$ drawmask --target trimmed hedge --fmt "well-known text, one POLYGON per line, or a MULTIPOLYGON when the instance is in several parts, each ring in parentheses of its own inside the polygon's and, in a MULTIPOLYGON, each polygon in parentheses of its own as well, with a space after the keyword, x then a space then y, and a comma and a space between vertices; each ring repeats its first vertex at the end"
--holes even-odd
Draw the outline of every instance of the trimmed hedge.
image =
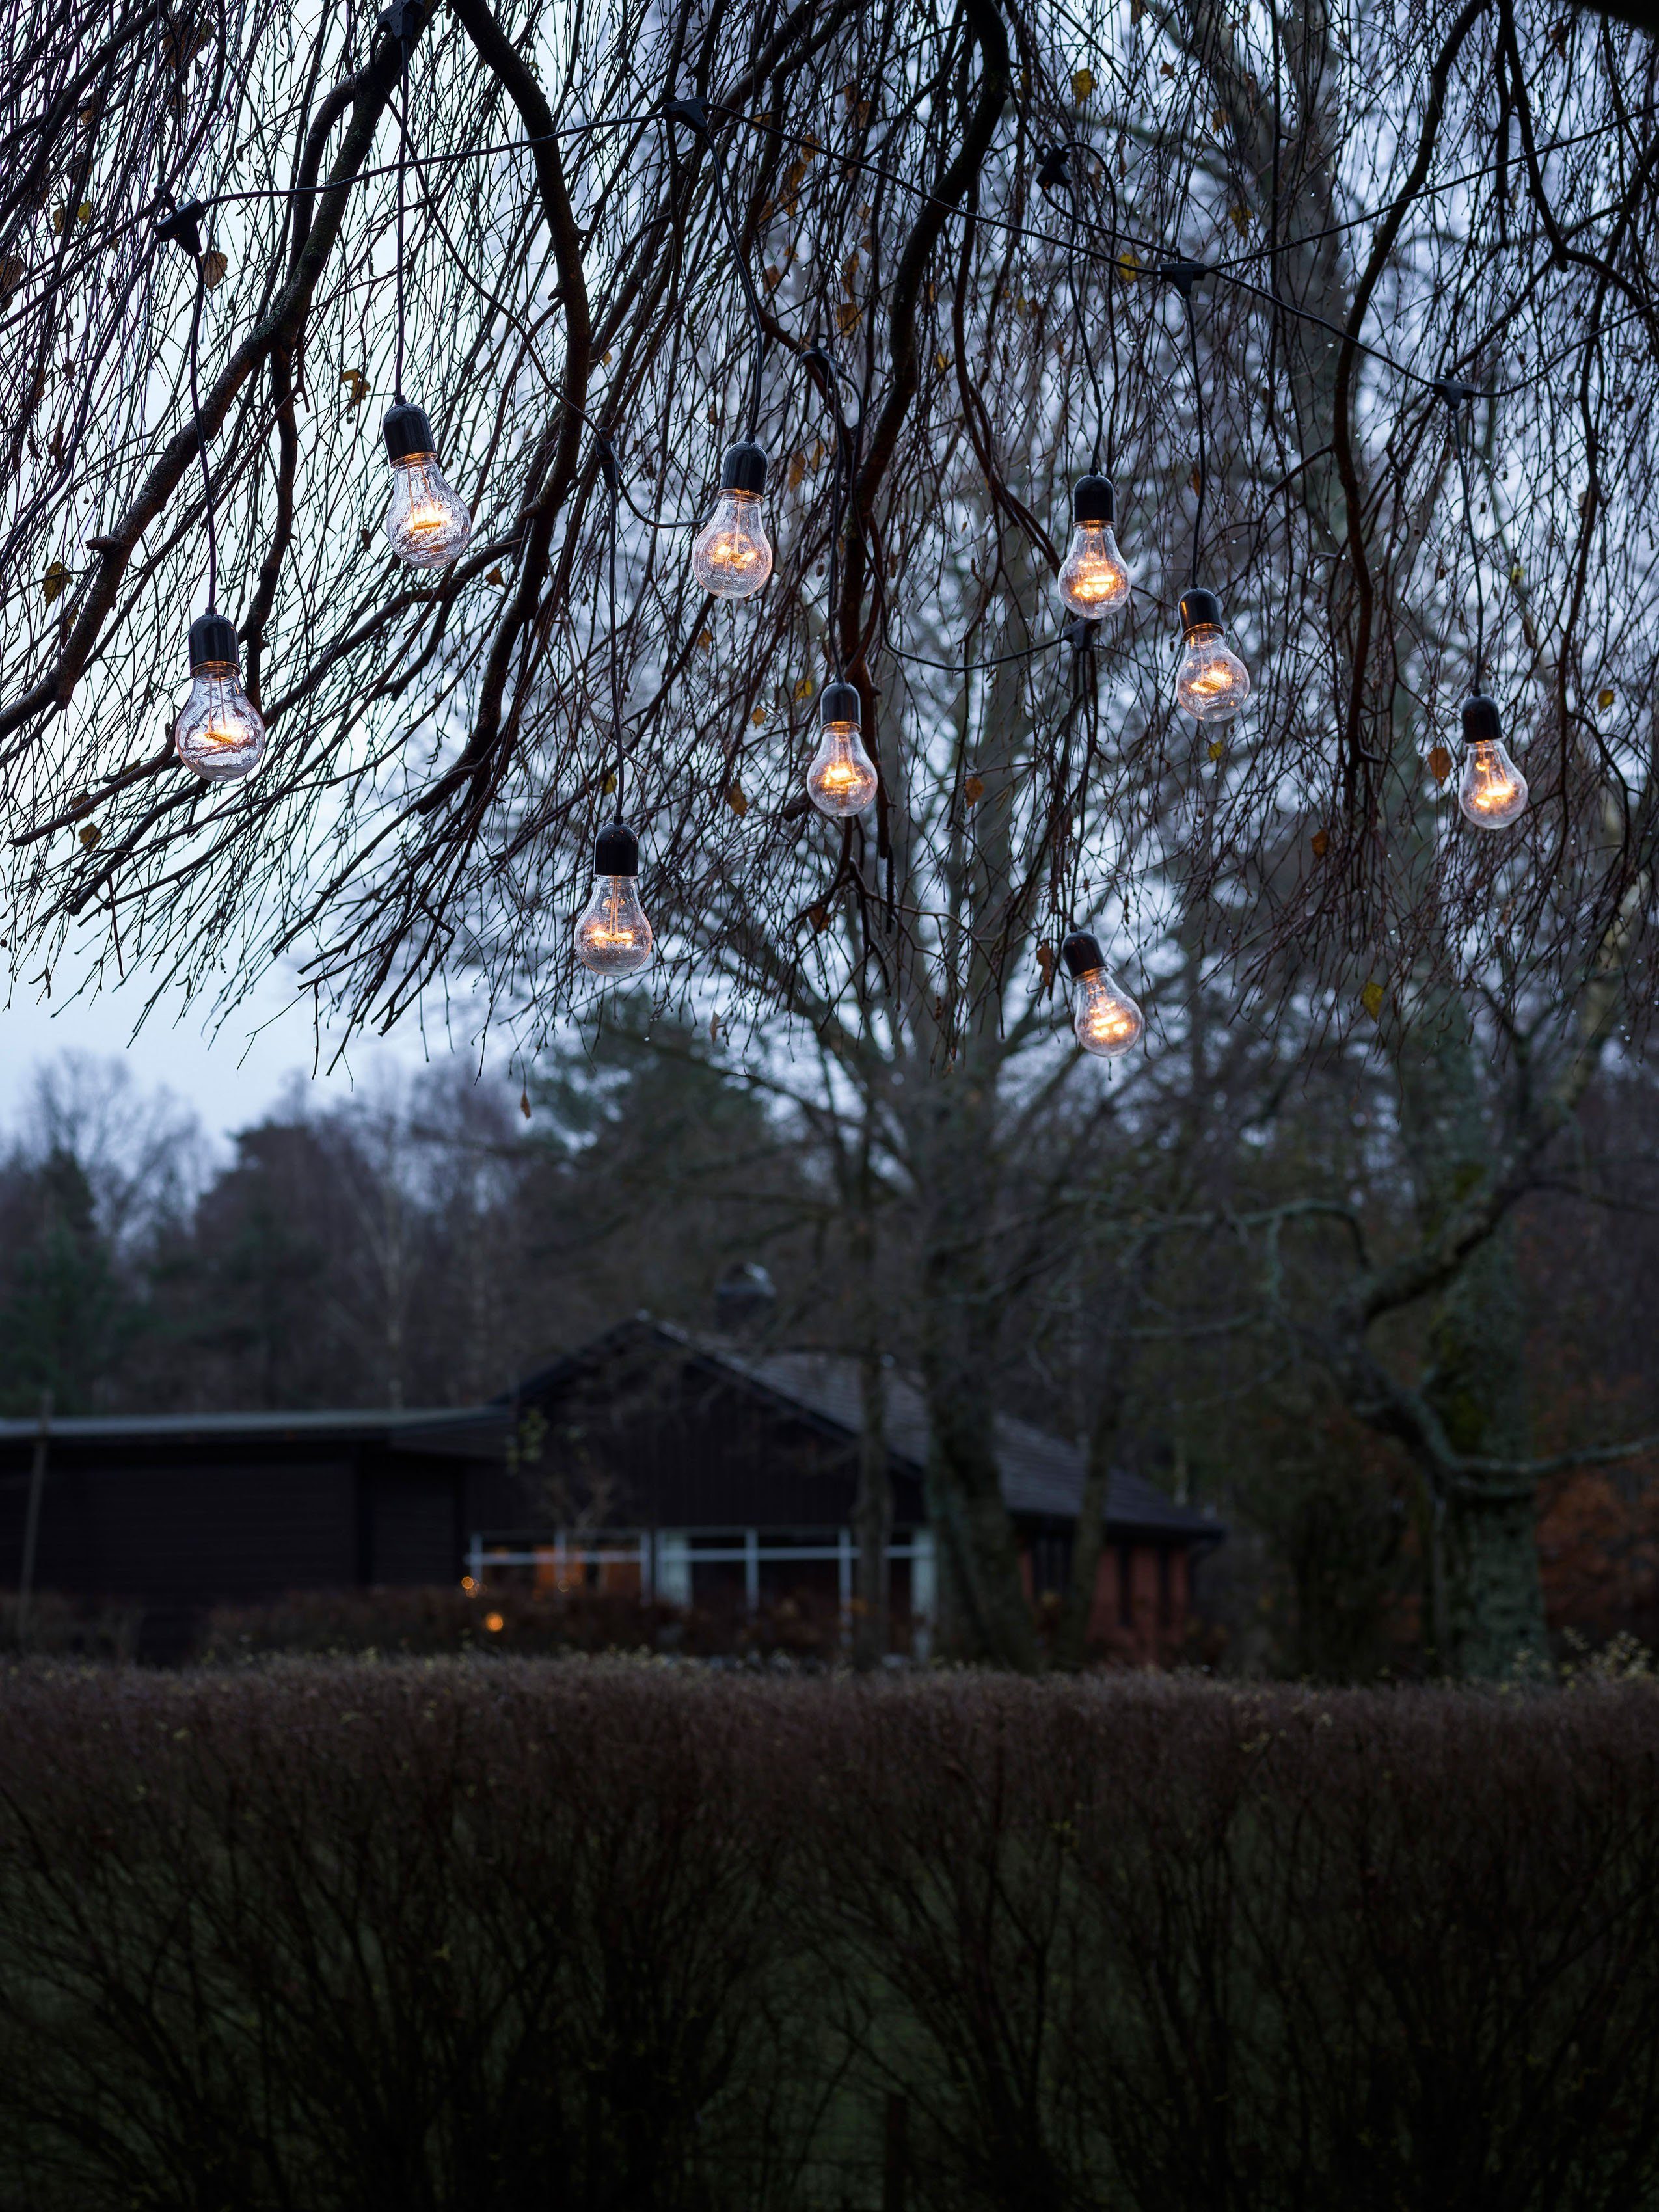
POLYGON ((1194 2212, 1629 2212, 1659 2203, 1659 1691, 1642 1683, 1516 1697, 1425 1691, 1315 1694, 1141 1677, 1038 1683, 954 1674, 884 1682, 745 1679, 652 1662, 277 1662, 176 1676, 34 1664, 4 1674, 0 1735, 0 2206, 21 2212, 164 2206, 207 2212, 770 2208, 911 2206, 1194 2212))

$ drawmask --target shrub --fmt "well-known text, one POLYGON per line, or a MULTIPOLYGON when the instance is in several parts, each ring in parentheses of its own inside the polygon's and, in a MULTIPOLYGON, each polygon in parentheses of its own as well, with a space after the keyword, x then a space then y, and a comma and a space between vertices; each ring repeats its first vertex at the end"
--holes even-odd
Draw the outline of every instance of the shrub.
POLYGON ((504 1581, 476 1593, 446 1586, 297 1592, 274 1602, 214 1607, 197 1638, 197 1656, 210 1662, 274 1653, 326 1656, 352 1654, 453 1656, 481 1649, 519 1657, 649 1652, 696 1656, 774 1656, 826 1662, 836 1656, 841 1641, 839 1609, 797 1597, 764 1604, 750 1615, 737 1596, 727 1604, 684 1608, 640 1601, 636 1595, 584 1589, 556 1592, 504 1581))
POLYGON ((908 2118, 907 2193, 913 2207, 1395 2212, 1633 2212, 1659 2199, 1659 1694, 1650 1683, 1590 1684, 1566 1694, 1243 1692, 1152 1678, 1030 1683, 948 1674, 887 1683, 742 1678, 656 1662, 285 1662, 173 1677, 31 1663, 5 1675, 0 1736, 0 2207, 386 2209, 570 2206, 702 2212, 891 2203, 893 2112, 908 2118))

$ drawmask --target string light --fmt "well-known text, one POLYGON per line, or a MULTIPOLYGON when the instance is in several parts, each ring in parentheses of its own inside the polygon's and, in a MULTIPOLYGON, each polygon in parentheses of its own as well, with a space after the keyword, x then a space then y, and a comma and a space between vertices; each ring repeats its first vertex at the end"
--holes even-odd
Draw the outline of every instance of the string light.
POLYGON ((1073 532, 1066 560, 1058 574, 1059 597, 1073 613, 1086 619, 1098 618, 1119 608, 1127 599, 1131 579, 1113 534, 1115 501, 1112 483, 1103 476, 1091 474, 1079 480, 1073 492, 1073 532))
POLYGON ((1176 701, 1201 724, 1217 724, 1233 719, 1249 697, 1251 686, 1248 670, 1225 642, 1221 602, 1214 592, 1194 587, 1182 594, 1179 610, 1185 647, 1176 680, 1176 701))
POLYGON ((1139 1005, 1119 984, 1108 968, 1098 940, 1091 934, 1079 932, 1068 934, 1061 946, 1062 958, 1075 984, 1073 1024, 1080 1046, 1096 1057, 1117 1058, 1129 1051, 1145 1033, 1145 1017, 1139 1005))
POLYGON ((210 612, 191 623, 189 634, 189 658, 192 680, 189 694, 173 728, 173 745, 179 760, 202 779, 211 781, 232 781, 249 775, 261 764, 267 744, 264 723, 241 686, 235 628, 226 617, 210 612))
POLYGON ((774 553, 764 526, 763 497, 767 474, 767 457, 758 444, 745 441, 727 450, 722 465, 720 495, 712 517, 692 541, 692 569, 702 589, 718 597, 735 599, 748 599, 763 587, 773 572, 774 553))
POLYGON ((1492 699, 1479 694, 1467 701, 1462 710, 1463 737, 1468 753, 1457 795, 1462 813, 1475 826, 1488 830, 1501 830, 1516 820, 1527 808, 1528 786, 1503 743, 1498 708, 1492 699))
POLYGON ((385 516, 384 530, 393 553, 410 565, 422 568, 441 567, 454 560, 471 540, 471 523, 468 510, 446 479, 440 467, 429 422, 422 408, 399 401, 385 416, 382 429, 393 474, 393 492, 385 516))
POLYGON ((825 816, 836 819, 848 819, 865 812, 875 799, 878 784, 878 772, 862 743, 860 701, 857 687, 840 680, 825 685, 820 702, 820 742, 807 774, 807 788, 812 805, 825 816))
POLYGON ((400 0, 380 15, 380 24, 398 44, 399 54, 399 149, 397 167, 396 269, 396 342, 394 368, 394 404, 383 419, 382 430, 393 474, 393 490, 384 520, 385 533, 394 554, 410 566, 425 568, 442 567, 455 559, 471 538, 471 520, 466 507, 441 473, 429 421, 421 407, 405 403, 403 386, 405 331, 404 211, 405 173, 409 151, 407 76, 410 52, 420 29, 419 11, 411 0, 400 0))
MULTIPOLYGON (((715 507, 692 542, 692 568, 700 586, 717 598, 747 599, 766 586, 775 565, 764 511, 769 458, 756 435, 767 333, 727 197, 723 155, 700 99, 671 101, 666 114, 696 130, 712 154, 715 198, 756 331, 745 435, 724 453, 715 507)), ((441 471, 428 416, 404 398, 404 170, 409 151, 407 66, 421 11, 405 0, 379 19, 400 47, 400 137, 397 173, 397 351, 393 403, 381 426, 394 478, 385 532, 398 557, 419 568, 452 562, 472 538, 471 517, 441 471)), ((264 756, 264 720, 241 686, 234 625, 216 612, 216 550, 212 492, 196 387, 196 348, 203 294, 199 280, 191 337, 191 386, 203 467, 210 558, 208 611, 190 626, 191 693, 173 729, 178 757, 204 780, 226 780, 251 774, 264 756)), ((1202 725, 1230 721, 1250 696, 1250 672, 1227 644, 1220 598, 1198 583, 1207 477, 1204 396, 1192 295, 1194 282, 1211 273, 1198 264, 1174 259, 1155 272, 1182 295, 1192 349, 1198 453, 1190 578, 1179 605, 1183 648, 1176 681, 1176 701, 1202 725)), ((1115 492, 1099 452, 1107 423, 1077 270, 1078 185, 1063 146, 1045 154, 1039 184, 1070 187, 1073 307, 1095 402, 1096 438, 1091 468, 1073 487, 1073 531, 1056 586, 1070 613, 1091 623, 1126 604, 1132 579, 1115 537, 1115 492)), ((611 677, 617 748, 617 814, 596 839, 594 890, 575 927, 577 957, 592 973, 613 977, 635 973, 653 957, 653 935, 638 897, 639 840, 621 815, 623 733, 617 691, 615 576, 617 480, 614 454, 604 446, 611 501, 610 563, 611 677)), ((1462 708, 1466 760, 1457 796, 1462 813, 1475 826, 1497 830, 1515 822, 1528 805, 1528 784, 1504 744, 1498 707, 1483 691, 1484 616, 1462 419, 1474 391, 1443 378, 1431 387, 1449 404, 1476 579, 1475 691, 1462 708)), ((880 774, 862 740, 860 691, 842 678, 836 581, 842 479, 854 464, 838 410, 837 488, 832 526, 830 631, 834 677, 820 696, 820 736, 805 781, 811 805, 828 817, 846 821, 866 811, 879 791, 880 774)), ((1061 948, 1075 990, 1074 1028, 1084 1049, 1109 1058, 1128 1050, 1145 1033, 1143 1012, 1108 970, 1097 939, 1074 932, 1061 948)), ((194 203, 159 228, 201 258, 194 203)), ((1116 197, 1108 169, 1103 172, 1113 201, 1112 241, 1117 243, 1116 197)), ((1113 406, 1117 404, 1115 326, 1112 331, 1113 406)), ((1223 267, 1215 275, 1261 291, 1223 267)), ((820 347, 805 352, 834 374, 820 347)))
POLYGON ((652 960, 654 936, 636 891, 641 858, 638 841, 632 830, 618 817, 601 830, 596 841, 593 890, 574 927, 576 957, 588 972, 607 978, 619 978, 636 973, 652 960))
MULTIPOLYGON (((1110 456, 1110 420, 1103 400, 1079 270, 1079 238, 1082 213, 1078 182, 1070 163, 1071 147, 1063 143, 1044 150, 1036 176, 1039 188, 1051 201, 1060 186, 1067 191, 1068 233, 1067 268, 1073 320, 1092 398, 1095 434, 1091 471, 1073 486, 1073 535, 1056 582, 1060 598, 1071 612, 1085 620, 1096 620, 1123 605, 1129 593, 1131 578, 1114 537, 1115 497, 1112 482, 1101 468, 1101 443, 1105 436, 1109 467, 1110 456)), ((1112 363, 1114 412, 1119 395, 1115 323, 1109 280, 1105 298, 1112 363)), ((1115 210, 1115 191, 1108 174, 1103 173, 1115 210)))
POLYGON ((744 439, 727 449, 722 462, 719 495, 713 515, 692 541, 692 570, 701 587, 716 597, 745 599, 763 589, 773 573, 774 554, 764 525, 763 499, 767 476, 767 454, 757 441, 767 333, 758 300, 727 197, 723 152, 712 130, 705 103, 692 94, 668 102, 666 116, 690 127, 709 150, 716 202, 748 309, 754 338, 744 439))
POLYGON ((616 603, 617 528, 622 475, 610 441, 599 439, 599 460, 610 493, 608 542, 605 570, 609 620, 609 675, 613 730, 617 749, 614 775, 617 814, 596 839, 593 892, 574 927, 576 958, 588 972, 613 980, 634 974, 645 967, 653 957, 653 934, 636 892, 641 855, 637 836, 621 816, 626 763, 616 603))
POLYGON ((174 751, 182 763, 205 781, 234 781, 254 773, 263 761, 268 739, 264 720, 242 687, 235 626, 216 610, 217 556, 216 507, 199 395, 199 328, 205 293, 205 265, 199 226, 204 210, 200 202, 189 202, 171 211, 156 227, 157 240, 178 244, 196 263, 197 281, 187 349, 188 386, 203 486, 209 567, 206 612, 191 623, 187 640, 191 686, 172 732, 174 751))
POLYGON ((1449 378, 1437 380, 1434 389, 1450 410, 1453 448, 1458 466, 1476 601, 1474 693, 1462 709, 1466 757, 1457 793, 1461 812, 1474 826, 1490 830, 1502 830, 1518 819, 1527 808, 1528 785, 1504 744, 1498 706, 1484 691, 1484 598, 1468 465, 1464 424, 1476 395, 1473 388, 1449 378))

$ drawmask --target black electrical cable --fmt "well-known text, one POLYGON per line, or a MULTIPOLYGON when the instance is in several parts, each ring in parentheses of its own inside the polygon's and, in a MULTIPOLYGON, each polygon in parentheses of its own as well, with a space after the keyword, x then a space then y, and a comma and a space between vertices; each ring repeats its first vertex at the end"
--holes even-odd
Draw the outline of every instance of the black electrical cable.
MULTIPOLYGON (((1068 187, 1068 227, 1066 267, 1073 319, 1094 403, 1094 434, 1091 443, 1091 473, 1098 474, 1102 465, 1102 437, 1106 418, 1101 388, 1088 327, 1078 267, 1078 245, 1082 217, 1079 185, 1070 164, 1074 143, 1066 141, 1051 151, 1037 181, 1046 198, 1052 198, 1051 184, 1064 181, 1068 187)), ((1114 381, 1114 415, 1118 397, 1115 322, 1113 325, 1114 381)), ((1110 313, 1110 285, 1108 282, 1109 317, 1110 313)), ((1107 465, 1110 465, 1109 440, 1107 465)))
POLYGON ((399 51, 399 149, 396 173, 397 193, 396 244, 396 341, 394 374, 394 398, 396 404, 404 404, 403 377, 405 331, 404 227, 405 172, 409 149, 408 107, 408 84, 409 40, 399 31, 398 41, 399 51))
POLYGON ((1195 316, 1189 291, 1184 301, 1193 358, 1198 456, 1195 509, 1189 581, 1195 587, 1199 581, 1202 526, 1207 475, 1206 438, 1202 379, 1199 358, 1195 316))
POLYGON ((830 659, 835 681, 843 681, 844 669, 839 625, 840 547, 843 527, 853 511, 858 451, 836 392, 836 366, 825 348, 816 343, 806 349, 801 357, 804 363, 817 368, 822 377, 823 398, 831 413, 836 435, 831 495, 827 614, 830 659))
MULTIPOLYGON (((1429 391, 1434 389, 1436 380, 1396 360, 1381 348, 1351 334, 1344 326, 1237 274, 1231 268, 1219 265, 1207 270, 1243 290, 1352 343, 1356 350, 1379 362, 1396 374, 1429 391)), ((952 215, 960 212, 957 204, 939 199, 929 188, 880 163, 854 157, 837 156, 842 166, 872 173, 952 215)), ((1127 250, 1155 260, 1169 249, 1155 242, 1121 234, 1114 230, 1107 254, 1085 248, 1085 258, 1099 261, 1109 271, 1127 250)), ((1064 252, 1066 239, 981 210, 975 216, 980 226, 1064 252)), ((793 144, 823 150, 813 139, 730 109, 717 108, 717 112, 793 144)))
POLYGON ((709 149, 714 178, 714 197, 749 311, 754 334, 754 350, 744 437, 751 443, 757 441, 762 395, 763 369, 768 335, 758 298, 730 204, 723 151, 711 125, 707 107, 700 99, 690 97, 669 101, 664 112, 668 120, 685 123, 702 138, 709 149))
POLYGON ((609 628, 609 676, 616 757, 613 818, 619 822, 623 818, 623 786, 625 761, 617 613, 616 576, 620 471, 615 452, 607 440, 600 439, 601 465, 609 491, 606 576, 609 628))
POLYGON ((188 347, 188 379, 198 452, 202 472, 209 553, 209 578, 206 613, 216 613, 216 588, 217 559, 216 515, 198 392, 198 331, 205 295, 205 276, 199 252, 197 257, 198 282, 192 312, 188 347))
POLYGON ((1446 381, 1440 393, 1451 410, 1453 444, 1462 484, 1466 528, 1470 550, 1477 608, 1474 691, 1479 696, 1484 690, 1484 597, 1481 581, 1480 549, 1474 528, 1474 511, 1464 433, 1465 410, 1471 406, 1474 394, 1468 388, 1446 381))

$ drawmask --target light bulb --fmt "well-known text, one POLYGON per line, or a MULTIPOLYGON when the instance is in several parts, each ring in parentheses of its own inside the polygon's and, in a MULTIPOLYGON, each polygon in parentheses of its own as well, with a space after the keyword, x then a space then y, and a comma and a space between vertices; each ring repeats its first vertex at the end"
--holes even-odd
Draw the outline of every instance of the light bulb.
POLYGON ((1126 600, 1130 588, 1130 575, 1113 536, 1114 493, 1109 479, 1091 474, 1078 481, 1073 495, 1074 528, 1066 560, 1059 574, 1058 590, 1064 604, 1078 616, 1093 620, 1114 611, 1126 600))
POLYGON ((1528 786, 1502 742, 1498 709, 1492 701, 1479 694, 1467 702, 1463 708, 1463 732, 1468 752, 1457 796, 1463 816, 1478 827, 1493 830, 1508 826, 1526 810, 1528 786))
POLYGON ((225 618, 211 613, 192 623, 190 632, 191 690, 173 728, 173 744, 181 762, 200 777, 209 781, 235 781, 251 775, 262 763, 267 742, 264 723, 242 688, 236 654, 237 641, 234 625, 225 618))
POLYGON ((762 589, 771 575, 775 557, 764 526, 763 500, 766 480, 767 458, 757 444, 742 442, 728 450, 722 464, 720 495, 712 517, 694 538, 692 551, 693 573, 702 589, 718 597, 744 599, 762 589))
POLYGON ((446 480, 439 465, 429 423, 422 409, 400 403, 387 412, 382 426, 393 473, 393 492, 385 516, 385 532, 395 555, 418 568, 437 568, 451 562, 470 542, 472 521, 464 503, 446 480))
POLYGON ((1107 968, 1098 940, 1086 933, 1073 933, 1064 940, 1061 951, 1067 969, 1078 987, 1074 994, 1073 1029, 1082 1048, 1095 1056, 1115 1058, 1126 1053, 1141 1038, 1146 1019, 1137 1002, 1121 987, 1107 968))
POLYGON ((622 822, 613 822, 602 830, 596 842, 594 884, 592 896, 575 925, 575 949, 579 961, 588 971, 605 977, 620 977, 635 973, 650 963, 653 947, 653 931, 638 897, 639 848, 636 837, 622 822))
POLYGON ((807 775, 807 789, 813 806, 829 817, 842 819, 861 814, 875 798, 878 782, 878 772, 861 741, 860 696, 855 685, 836 682, 825 685, 820 702, 821 737, 807 775))
POLYGON ((1175 684, 1177 702, 1201 723, 1214 724, 1230 720, 1244 704, 1251 689, 1249 671, 1225 644, 1220 602, 1214 593, 1194 588, 1183 595, 1179 608, 1186 646, 1175 684))

